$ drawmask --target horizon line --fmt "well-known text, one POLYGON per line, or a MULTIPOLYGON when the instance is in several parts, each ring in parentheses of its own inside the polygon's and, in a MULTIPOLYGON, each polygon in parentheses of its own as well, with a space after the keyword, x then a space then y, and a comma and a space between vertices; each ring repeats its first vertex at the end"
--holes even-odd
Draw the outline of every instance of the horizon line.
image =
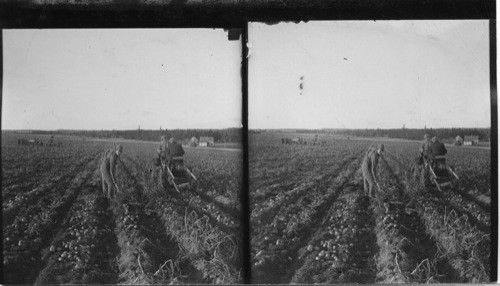
MULTIPOLYGON (((248 128, 249 132, 251 130, 402 130, 404 129, 411 130, 450 129, 491 129, 491 125, 487 127, 438 127, 416 128, 409 127, 401 128, 379 128, 381 127, 373 128, 349 128, 339 127, 335 128, 331 127, 315 128, 289 128, 291 127, 283 128, 248 128)), ((223 128, 183 128, 161 129, 95 129, 1 129, 2 133, 4 131, 102 131, 160 131, 183 130, 214 130, 237 129, 243 129, 243 127, 227 127, 223 128)))
POLYGON ((431 130, 444 129, 491 129, 491 125, 487 127, 438 127, 416 128, 412 128, 408 127, 402 128, 379 128, 381 127, 373 128, 346 128, 342 127, 334 128, 327 128, 329 127, 323 128, 248 128, 248 130, 424 130, 428 130, 433 129, 431 130))
POLYGON ((184 128, 162 129, 136 129, 83 129, 1 129, 2 133, 4 131, 160 131, 181 130, 215 130, 236 129, 241 129, 244 127, 227 127, 223 128, 184 128))

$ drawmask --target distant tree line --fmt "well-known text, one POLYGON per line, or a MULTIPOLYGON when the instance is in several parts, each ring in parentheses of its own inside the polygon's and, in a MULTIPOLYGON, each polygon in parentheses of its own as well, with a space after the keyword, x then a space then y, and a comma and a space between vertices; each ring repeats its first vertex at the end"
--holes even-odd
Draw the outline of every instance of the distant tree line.
POLYGON ((214 142, 235 142, 239 143, 242 142, 242 128, 230 128, 228 129, 183 129, 161 130, 144 130, 140 129, 132 130, 58 130, 54 131, 38 130, 34 130, 32 134, 51 134, 70 135, 97 138, 118 138, 148 141, 159 141, 161 136, 165 135, 169 138, 174 137, 180 140, 188 139, 195 137, 198 139, 203 136, 208 137, 214 137, 214 142))
POLYGON ((474 135, 479 136, 479 141, 490 141, 491 129, 489 128, 441 128, 435 129, 431 128, 421 129, 404 129, 341 129, 335 130, 335 134, 340 134, 348 136, 359 137, 384 137, 417 140, 423 139, 424 134, 427 134, 432 137, 437 136, 443 139, 452 138, 459 136, 463 138, 467 135, 474 135))
MULTIPOLYGON (((198 140, 201 136, 214 137, 214 142, 229 142, 242 143, 242 128, 230 128, 228 129, 183 129, 161 130, 144 130, 140 129, 132 130, 61 130, 53 131, 33 130, 31 134, 60 134, 99 138, 118 138, 149 141, 158 141, 162 135, 167 135, 168 138, 173 137, 181 140, 196 137, 198 140)), ((431 128, 415 129, 402 128, 398 129, 306 129, 297 129, 292 133, 333 133, 347 136, 358 137, 381 137, 396 138, 412 140, 421 140, 424 134, 428 134, 432 137, 437 136, 443 139, 454 138, 458 136, 463 138, 467 135, 474 135, 479 136, 479 141, 490 141, 491 132, 491 128, 439 128, 435 129, 431 128)), ((250 133, 275 132, 281 130, 249 130, 250 133)))

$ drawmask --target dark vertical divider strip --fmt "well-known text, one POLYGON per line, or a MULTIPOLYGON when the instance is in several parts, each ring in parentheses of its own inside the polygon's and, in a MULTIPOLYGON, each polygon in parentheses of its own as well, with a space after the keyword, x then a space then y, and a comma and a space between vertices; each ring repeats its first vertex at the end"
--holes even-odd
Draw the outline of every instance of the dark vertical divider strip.
POLYGON ((491 276, 491 281, 497 281, 498 277, 497 271, 498 245, 497 246, 498 238, 498 113, 497 109, 498 105, 497 98, 497 75, 496 64, 497 60, 496 55, 497 51, 496 40, 496 19, 491 19, 489 22, 490 48, 490 82, 491 104, 491 186, 491 198, 492 202, 491 209, 491 266, 490 270, 491 276))
POLYGON ((241 67, 242 87, 242 121, 243 129, 242 127, 243 151, 243 185, 241 197, 242 209, 243 241, 243 283, 250 284, 251 282, 250 255, 250 212, 249 189, 249 153, 248 130, 248 60, 247 56, 248 52, 247 44, 248 38, 248 24, 246 21, 243 25, 242 40, 242 63, 241 67))
MULTIPOLYGON (((3 106, 3 30, 0 29, 0 110, 4 111, 3 110, 2 108, 3 106)), ((2 271, 0 271, 0 280, 3 284, 4 278, 3 268, 2 266, 2 271)), ((1 240, 0 245, 2 245, 2 250, 3 248, 3 230, 1 234, 0 232, 0 238, 1 240)), ((0 254, 0 258, 3 264, 3 250, 0 254)), ((1 202, 3 207, 3 196, 0 196, 0 201, 1 202)), ((0 217, 3 222, 3 212, 0 212, 0 217)), ((3 167, 0 174, 1 174, 3 179, 3 167)), ((0 150, 0 154, 1 156, 1 152, 0 150)))

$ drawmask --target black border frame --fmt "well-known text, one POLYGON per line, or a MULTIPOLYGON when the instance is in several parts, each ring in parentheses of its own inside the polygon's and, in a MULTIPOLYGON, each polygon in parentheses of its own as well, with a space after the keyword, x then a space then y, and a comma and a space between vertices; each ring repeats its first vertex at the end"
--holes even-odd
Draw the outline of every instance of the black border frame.
MULTIPOLYGON (((36 0, 4 0, 0 5, 0 28, 111 28, 198 27, 217 27, 238 26, 243 27, 246 22, 268 22, 291 21, 295 22, 315 20, 395 20, 402 19, 409 20, 428 19, 496 19, 496 0, 208 0, 203 4, 193 5, 184 0, 173 0, 169 3, 161 4, 144 4, 145 0, 108 0, 113 2, 100 4, 94 0, 76 0, 79 4, 37 4, 36 0)), ((53 0, 39 0, 43 3, 49 3, 53 0)), ((55 0, 64 3, 64 0, 55 0)))
POLYGON ((496 68, 497 56, 497 48, 496 23, 496 19, 492 19, 489 21, 490 49, 490 89, 491 111, 491 160, 490 164, 491 173, 490 177, 491 181, 491 198, 492 202, 491 207, 491 234, 490 279, 493 282, 498 280, 498 275, 497 271, 498 265, 498 189, 498 114, 497 91, 497 72, 496 68))
MULTIPOLYGON (((222 0, 195 5, 186 4, 187 0, 174 0, 165 4, 144 4, 143 0, 118 1, 109 3, 98 3, 93 0, 82 0, 77 4, 48 4, 50 0, 42 0, 44 4, 38 4, 33 0, 5 0, 0 3, 0 29, 53 28, 207 28, 242 29, 242 65, 241 70, 243 103, 242 107, 243 122, 243 187, 241 199, 243 214, 243 242, 245 259, 243 259, 243 283, 251 283, 250 262, 250 245, 249 204, 248 187, 249 183, 248 164, 248 61, 246 57, 248 50, 246 44, 248 37, 248 22, 265 22, 271 24, 285 21, 294 22, 317 20, 484 20, 489 20, 490 58, 491 143, 491 187, 492 191, 491 232, 491 281, 497 281, 498 235, 498 124, 497 84, 496 0, 238 0, 230 5, 222 0)), ((0 33, 0 47, 3 47, 3 37, 0 33)), ((3 52, 0 61, 3 67, 3 52)), ((3 80, 3 68, 0 73, 3 80)), ((3 282, 3 271, 0 278, 3 282)))

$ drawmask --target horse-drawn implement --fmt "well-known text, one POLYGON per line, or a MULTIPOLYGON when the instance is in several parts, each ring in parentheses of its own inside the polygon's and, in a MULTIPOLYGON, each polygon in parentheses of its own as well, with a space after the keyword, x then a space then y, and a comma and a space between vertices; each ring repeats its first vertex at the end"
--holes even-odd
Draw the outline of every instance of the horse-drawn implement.
POLYGON ((429 181, 433 183, 437 187, 439 191, 442 191, 442 188, 451 187, 453 182, 456 180, 459 180, 459 176, 456 173, 453 168, 446 163, 446 159, 444 155, 442 156, 438 156, 428 157, 424 159, 417 158, 419 165, 423 165, 423 169, 425 178, 424 179, 429 181))
POLYGON ((178 193, 182 189, 190 186, 198 180, 195 175, 184 164, 183 157, 173 157, 172 161, 163 160, 161 161, 160 176, 161 184, 164 189, 167 189, 173 187, 178 193))

